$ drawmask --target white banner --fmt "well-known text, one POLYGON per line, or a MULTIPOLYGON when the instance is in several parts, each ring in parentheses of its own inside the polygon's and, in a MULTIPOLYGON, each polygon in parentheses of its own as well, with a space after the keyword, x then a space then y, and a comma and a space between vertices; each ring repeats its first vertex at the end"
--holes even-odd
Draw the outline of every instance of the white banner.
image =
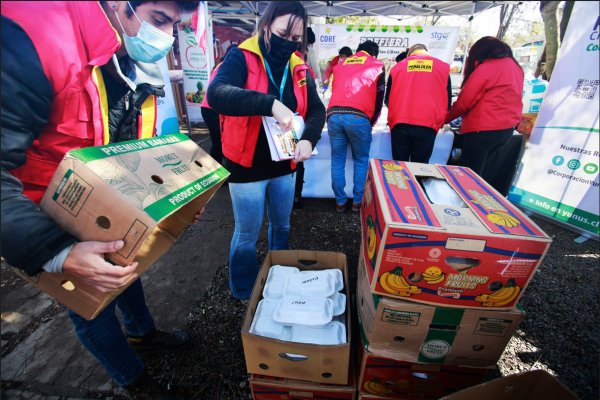
POLYGON ((166 56, 157 62, 160 68, 163 79, 165 84, 164 89, 165 93, 165 97, 157 97, 156 102, 157 106, 156 125, 156 136, 159 136, 180 133, 179 125, 179 121, 175 104, 173 92, 171 84, 167 59, 166 56))
POLYGON ((395 63, 395 59, 397 55, 415 44, 424 44, 431 55, 449 64, 453 61, 453 57, 457 46, 459 27, 406 26, 396 25, 354 25, 332 24, 313 25, 316 36, 315 50, 317 54, 321 70, 324 71, 329 61, 338 54, 340 48, 347 46, 355 52, 359 44, 367 40, 375 41, 379 46, 379 54, 378 58, 384 62, 387 73, 395 63))
POLYGON ((509 199, 518 205, 554 219, 579 232, 590 234, 597 238, 599 234, 599 167, 600 163, 599 136, 599 39, 600 33, 599 2, 579 2, 575 4, 563 42, 559 50, 558 58, 526 150, 522 162, 522 168, 511 188, 509 199))
POLYGON ((181 21, 178 26, 178 42, 181 58, 183 74, 183 86, 185 95, 188 117, 191 122, 199 122, 203 121, 200 109, 200 105, 207 89, 210 72, 213 66, 212 33, 211 23, 208 18, 208 13, 205 1, 200 1, 198 9, 191 14, 181 14, 181 21))

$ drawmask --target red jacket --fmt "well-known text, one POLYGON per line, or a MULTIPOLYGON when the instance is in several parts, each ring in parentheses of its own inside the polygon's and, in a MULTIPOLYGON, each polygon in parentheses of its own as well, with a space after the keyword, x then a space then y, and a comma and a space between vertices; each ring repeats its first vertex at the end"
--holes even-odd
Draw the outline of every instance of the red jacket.
POLYGON ((376 58, 364 51, 360 51, 349 57, 342 63, 335 66, 333 72, 335 76, 332 83, 332 94, 328 106, 328 110, 333 107, 339 106, 344 107, 350 107, 361 111, 367 115, 371 120, 374 116, 377 91, 377 85, 378 79, 382 72, 384 64, 376 58))
POLYGON ((462 116, 461 133, 506 129, 514 126, 521 121, 522 109, 522 95, 524 80, 523 70, 509 57, 498 59, 489 59, 477 66, 463 87, 456 101, 452 106, 446 118, 447 122, 462 116))
MULTIPOLYGON (((232 161, 245 167, 251 167, 258 137, 261 130, 262 116, 228 116, 222 115, 222 128, 221 132, 223 155, 232 161)), ((256 79, 247 79, 244 88, 268 94, 268 79, 258 41, 258 36, 252 36, 237 47, 244 53, 248 71, 248 76, 256 79)), ((296 112, 306 119, 308 97, 307 96, 306 73, 307 67, 302 60, 293 53, 290 59, 290 68, 292 72, 292 81, 297 104, 296 112)))
POLYGON ((396 124, 400 123, 428 127, 437 131, 442 127, 448 108, 448 92, 447 88, 450 68, 448 64, 425 53, 414 54, 398 63, 390 70, 391 86, 388 107, 388 125, 392 130, 396 124))
POLYGON ((340 55, 337 55, 329 62, 323 75, 323 81, 328 81, 332 73, 334 67, 338 64, 341 57, 340 55))
MULTIPOLYGON (((24 187, 23 193, 33 201, 39 203, 56 169, 66 152, 73 149, 106 144, 110 138, 108 124, 107 99, 101 71, 99 67, 109 62, 120 46, 119 38, 98 2, 6 2, 2 4, 2 15, 12 19, 22 27, 34 44, 46 75, 51 83, 54 96, 49 120, 38 137, 26 152, 26 164, 9 171, 22 182, 24 187), (52 7, 52 12, 47 12, 48 7, 52 7)), ((139 130, 141 137, 153 136, 156 117, 154 96, 150 96, 142 106, 143 124, 139 130)))

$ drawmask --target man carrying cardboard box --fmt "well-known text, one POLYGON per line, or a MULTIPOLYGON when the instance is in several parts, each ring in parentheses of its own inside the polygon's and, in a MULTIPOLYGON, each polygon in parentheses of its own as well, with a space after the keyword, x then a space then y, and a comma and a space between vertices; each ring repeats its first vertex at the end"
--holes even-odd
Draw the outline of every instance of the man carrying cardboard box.
POLYGON ((69 314, 83 346, 94 355, 116 382, 133 398, 164 399, 172 397, 148 376, 136 352, 171 351, 181 348, 191 340, 187 332, 168 333, 157 330, 146 304, 141 282, 135 273, 136 263, 124 266, 113 265, 105 260, 105 254, 118 251, 123 245, 123 241, 103 242, 80 242, 56 225, 38 206, 52 176, 65 153, 73 149, 154 136, 155 96, 164 96, 162 79, 156 62, 167 54, 173 43, 173 30, 181 11, 192 11, 198 7, 198 1, 172 1, 158 2, 136 1, 105 1, 99 2, 21 2, 2 5, 2 52, 1 179, 2 257, 31 276, 41 271, 70 273, 105 293, 134 281, 95 319, 89 321, 69 310, 69 314), (115 312, 116 305, 121 309, 127 337, 123 333, 115 312))

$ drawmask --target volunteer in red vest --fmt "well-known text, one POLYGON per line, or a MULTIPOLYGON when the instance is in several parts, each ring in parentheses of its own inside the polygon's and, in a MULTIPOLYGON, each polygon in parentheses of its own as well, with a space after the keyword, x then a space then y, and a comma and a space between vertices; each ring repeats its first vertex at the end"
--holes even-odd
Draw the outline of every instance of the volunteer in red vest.
POLYGON ((265 204, 268 218, 268 250, 289 249, 290 217, 294 199, 295 175, 295 164, 309 158, 320 137, 325 119, 325 110, 317 92, 314 80, 307 70, 306 63, 294 53, 300 42, 305 49, 307 14, 300 1, 269 2, 259 22, 256 35, 246 40, 228 54, 208 90, 210 105, 223 117, 222 130, 223 165, 230 171, 229 186, 235 221, 235 226, 229 254, 229 284, 233 297, 244 302, 249 299, 259 268, 256 245, 262 226, 265 204), (305 128, 301 138, 296 144, 293 160, 273 161, 262 121, 262 116, 273 116, 284 131, 290 129, 295 113, 304 119, 305 128))
POLYGON ((409 48, 407 58, 399 62, 391 69, 388 81, 389 92, 388 113, 388 125, 391 130, 392 155, 395 160, 427 163, 432 153, 437 131, 442 127, 446 114, 451 104, 451 94, 450 69, 448 64, 428 54, 426 46, 422 44, 415 44, 409 48))
POLYGON ((330 60, 323 74, 323 87, 325 91, 328 88, 329 82, 332 75, 333 69, 338 63, 342 63, 346 58, 352 56, 352 51, 349 47, 345 46, 340 48, 337 56, 330 60))
POLYGON ((522 69, 514 57, 509 45, 496 38, 488 36, 480 39, 472 46, 467 57, 461 91, 449 112, 446 121, 451 121, 461 116, 463 117, 460 132, 462 136, 462 152, 460 164, 470 168, 481 176, 488 161, 495 156, 513 135, 515 127, 522 119, 522 97, 524 78, 522 69))
POLYGON ((331 177, 337 212, 342 214, 345 210, 348 199, 346 192, 345 167, 348 144, 351 150, 354 164, 353 185, 353 197, 352 210, 356 212, 360 210, 367 173, 370 148, 372 137, 372 128, 377 121, 382 108, 385 90, 385 81, 384 64, 376 58, 380 50, 375 42, 368 40, 359 45, 356 53, 333 68, 332 92, 327 111, 327 124, 331 147, 331 177))
POLYGON ((174 398, 147 374, 138 353, 153 351, 171 351, 187 345, 191 337, 185 332, 169 333, 157 330, 145 301, 141 282, 135 273, 137 263, 120 267, 105 261, 105 254, 118 251, 125 245, 122 240, 110 242, 85 241, 81 242, 58 226, 37 207, 58 165, 66 152, 73 149, 153 136, 155 131, 156 96, 164 96, 162 76, 156 62, 167 54, 173 43, 173 25, 179 21, 180 11, 193 11, 199 2, 169 1, 160 2, 132 1, 106 1, 102 2, 10 2, 2 5, 2 92, 1 135, 2 195, 1 206, 2 256, 12 265, 32 275, 45 271, 69 273, 102 292, 114 290, 127 283, 134 281, 93 320, 88 321, 69 310, 69 314, 81 343, 94 356, 130 398, 174 398), (116 305, 122 311, 124 332, 115 313, 116 305))

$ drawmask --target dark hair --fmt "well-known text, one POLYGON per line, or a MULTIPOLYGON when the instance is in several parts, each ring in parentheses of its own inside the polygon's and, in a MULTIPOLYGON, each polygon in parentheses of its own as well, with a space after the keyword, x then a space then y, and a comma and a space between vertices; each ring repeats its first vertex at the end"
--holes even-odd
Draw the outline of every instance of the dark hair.
POLYGON ((405 51, 400 53, 396 56, 395 60, 397 63, 407 58, 408 53, 409 52, 405 51))
POLYGON ((304 7, 300 1, 271 1, 264 11, 259 21, 257 28, 257 34, 264 40, 267 50, 270 50, 270 34, 264 31, 268 31, 271 25, 276 18, 285 15, 291 14, 292 16, 288 23, 285 34, 288 36, 296 22, 300 19, 303 25, 303 32, 301 46, 302 46, 300 51, 304 53, 306 48, 307 28, 308 15, 304 7))
POLYGON ((373 41, 369 40, 366 41, 361 43, 360 43, 356 50, 357 52, 361 51, 365 51, 369 54, 374 57, 377 57, 379 53, 379 48, 378 44, 373 41))
MULTIPOLYGON (((173 1, 179 6, 179 10, 183 12, 193 12, 198 8, 199 4, 199 0, 191 0, 189 1, 173 1)), ((134 0, 129 1, 131 8, 126 7, 125 12, 128 18, 131 18, 133 15, 132 8, 135 10, 138 6, 145 3, 150 2, 149 0, 140 0, 138 1, 134 0)), ((151 1, 154 2, 156 1, 151 1)))
POLYGON ((350 57, 353 53, 350 47, 346 46, 345 46, 340 49, 339 50, 338 54, 341 56, 350 57))
POLYGON ((514 61, 516 65, 520 66, 514 57, 511 49, 509 45, 495 37, 489 36, 485 36, 475 42, 469 51, 465 64, 463 81, 460 87, 463 87, 470 76, 478 65, 489 59, 498 59, 508 57, 514 61))
POLYGON ((316 41, 316 36, 314 32, 311 27, 308 27, 307 30, 307 44, 314 44, 316 41))

